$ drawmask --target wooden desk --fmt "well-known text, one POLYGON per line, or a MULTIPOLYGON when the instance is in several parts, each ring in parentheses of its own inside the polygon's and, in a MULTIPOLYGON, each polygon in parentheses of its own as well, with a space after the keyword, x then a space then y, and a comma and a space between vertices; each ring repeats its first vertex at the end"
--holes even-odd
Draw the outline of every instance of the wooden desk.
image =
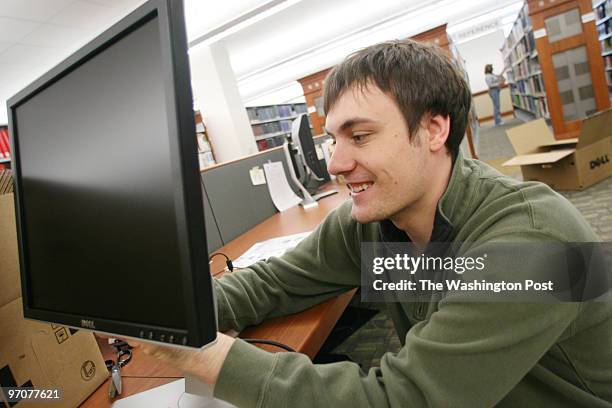
MULTIPOLYGON (((353 296, 354 290, 329 300, 300 313, 292 315, 270 319, 255 327, 247 328, 239 334, 241 338, 256 338, 273 340, 287 345, 311 358, 315 356, 353 296)), ((218 250, 235 259, 250 248, 254 243, 276 237, 312 230, 336 207, 349 198, 348 190, 343 186, 331 185, 341 191, 337 194, 321 199, 318 207, 307 210, 297 206, 282 213, 278 213, 253 228, 218 250)), ((122 398, 171 382, 183 377, 181 372, 135 350, 132 361, 122 370, 123 378, 123 389, 122 398)), ((110 407, 111 403, 108 397, 109 380, 107 380, 80 406, 85 408, 100 407, 110 407)), ((211 270, 214 276, 220 276, 225 268, 224 257, 214 257, 211 270)), ((105 359, 113 358, 112 349, 102 340, 98 340, 105 359)), ((270 351, 280 351, 275 348, 269 348, 270 351)))

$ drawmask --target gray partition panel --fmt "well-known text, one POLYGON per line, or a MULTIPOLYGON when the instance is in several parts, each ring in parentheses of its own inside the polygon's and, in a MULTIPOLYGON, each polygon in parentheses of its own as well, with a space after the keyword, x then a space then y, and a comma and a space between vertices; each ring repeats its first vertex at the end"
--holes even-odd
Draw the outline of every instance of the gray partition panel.
MULTIPOLYGON (((220 231, 221 241, 227 243, 273 215, 277 212, 271 199, 266 185, 252 186, 249 170, 256 166, 260 166, 269 161, 281 161, 289 179, 288 170, 282 149, 276 149, 229 164, 213 168, 202 173, 202 177, 215 219, 220 231)), ((290 183, 295 192, 299 191, 290 183)))
POLYGON ((202 183, 202 190, 205 224, 206 235, 207 243, 207 247, 209 255, 224 245, 224 243, 221 238, 219 230, 216 223, 206 190, 202 183))

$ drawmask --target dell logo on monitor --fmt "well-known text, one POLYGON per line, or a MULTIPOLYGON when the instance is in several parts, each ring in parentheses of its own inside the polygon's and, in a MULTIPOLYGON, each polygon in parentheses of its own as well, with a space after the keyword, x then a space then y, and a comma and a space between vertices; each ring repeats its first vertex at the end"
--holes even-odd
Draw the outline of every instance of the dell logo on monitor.
POLYGON ((85 328, 94 329, 95 329, 95 324, 93 320, 89 320, 83 319, 81 321, 81 326, 85 328))

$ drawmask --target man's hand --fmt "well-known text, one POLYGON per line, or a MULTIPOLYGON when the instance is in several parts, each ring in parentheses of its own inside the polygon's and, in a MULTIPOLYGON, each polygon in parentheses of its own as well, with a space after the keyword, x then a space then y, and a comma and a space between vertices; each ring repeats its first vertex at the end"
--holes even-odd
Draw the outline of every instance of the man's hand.
POLYGON ((235 340, 233 338, 221 333, 217 333, 217 342, 214 344, 204 349, 191 349, 166 346, 129 340, 128 342, 131 346, 141 349, 144 353, 152 356, 164 363, 192 376, 193 376, 214 387, 226 357, 235 340))

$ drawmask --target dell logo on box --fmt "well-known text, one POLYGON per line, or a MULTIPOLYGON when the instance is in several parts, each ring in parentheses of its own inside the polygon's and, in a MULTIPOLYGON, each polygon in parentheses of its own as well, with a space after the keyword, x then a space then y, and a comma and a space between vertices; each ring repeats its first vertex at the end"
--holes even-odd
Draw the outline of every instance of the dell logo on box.
POLYGON ((593 169, 602 165, 606 163, 609 163, 610 161, 607 154, 605 155, 604 155, 595 159, 595 160, 590 161, 590 169, 593 169))
POLYGON ((93 320, 89 320, 83 319, 81 321, 81 326, 85 328, 94 329, 95 329, 95 324, 93 320))

